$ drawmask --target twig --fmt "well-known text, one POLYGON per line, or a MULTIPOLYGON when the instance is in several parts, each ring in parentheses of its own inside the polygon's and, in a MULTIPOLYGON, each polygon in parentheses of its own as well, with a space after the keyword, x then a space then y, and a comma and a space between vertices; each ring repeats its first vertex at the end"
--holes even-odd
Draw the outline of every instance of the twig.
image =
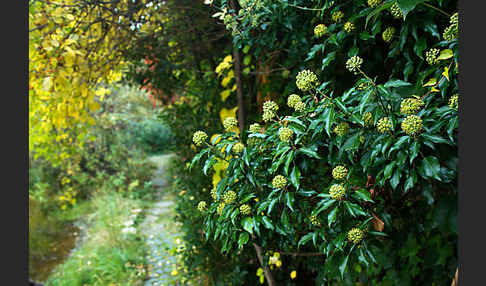
POLYGON ((258 259, 262 268, 263 268, 264 274, 268 285, 271 286, 276 286, 275 280, 274 279, 267 265, 265 267, 263 261, 262 248, 255 243, 253 243, 253 245, 256 251, 258 259))

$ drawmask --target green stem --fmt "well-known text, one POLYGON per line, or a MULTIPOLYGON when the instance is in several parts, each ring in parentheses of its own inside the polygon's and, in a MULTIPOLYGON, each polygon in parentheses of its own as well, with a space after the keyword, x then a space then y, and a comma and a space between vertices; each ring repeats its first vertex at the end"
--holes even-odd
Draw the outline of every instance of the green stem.
POLYGON ((424 2, 420 3, 426 6, 442 13, 449 17, 451 17, 451 15, 444 11, 434 6, 424 2))

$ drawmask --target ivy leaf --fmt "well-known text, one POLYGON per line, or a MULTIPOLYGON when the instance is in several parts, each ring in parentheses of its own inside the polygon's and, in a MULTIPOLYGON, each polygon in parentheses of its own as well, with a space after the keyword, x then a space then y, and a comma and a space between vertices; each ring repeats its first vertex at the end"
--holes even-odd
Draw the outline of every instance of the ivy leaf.
POLYGON ((332 224, 336 219, 339 208, 339 206, 336 207, 332 210, 331 211, 328 215, 328 225, 330 228, 332 224))
POLYGON ((251 234, 253 234, 253 219, 249 217, 245 217, 242 221, 241 223, 244 230, 245 230, 251 234))
POLYGON ((249 234, 245 232, 244 232, 239 235, 238 243, 240 250, 242 247, 242 246, 246 244, 249 240, 249 234))
POLYGON ((328 54, 322 61, 321 69, 324 70, 327 65, 332 62, 335 58, 336 52, 332 52, 328 54))
POLYGON ((369 13, 367 17, 366 16, 365 29, 366 29, 368 23, 371 18, 375 16, 375 19, 381 12, 382 11, 389 8, 393 5, 393 2, 389 1, 390 2, 386 2, 381 5, 377 7, 370 13, 369 13))
POLYGON ((450 49, 444 49, 446 50, 442 50, 437 58, 439 60, 443 60, 448 59, 452 57, 453 57, 453 51, 450 49))
POLYGON ((262 219, 264 226, 268 229, 274 230, 274 227, 271 221, 267 216, 263 216, 262 219))
POLYGON ((347 254, 339 266, 339 270, 341 274, 341 278, 345 277, 344 276, 344 272, 346 268, 348 259, 349 258, 349 254, 348 256, 347 254))
POLYGON ((405 81, 399 80, 390 80, 384 84, 384 86, 385 88, 394 87, 411 86, 412 84, 405 81))
POLYGON ((207 159, 203 168, 203 171, 206 176, 208 171, 216 162, 216 160, 213 154, 211 157, 207 159))
POLYGON ((294 211, 293 205, 294 201, 294 193, 290 192, 287 192, 285 196, 286 201, 286 205, 290 208, 293 213, 294 211))
POLYGON ((297 189, 299 188, 300 182, 300 170, 295 166, 294 166, 290 175, 290 180, 293 186, 297 189))
POLYGON ((425 0, 398 0, 396 1, 403 15, 403 19, 405 20, 408 13, 413 10, 416 6, 418 4, 422 2, 425 2, 425 0))
POLYGON ((440 175, 439 177, 440 171, 440 166, 439 162, 437 158, 433 156, 428 156, 422 160, 422 164, 421 167, 423 170, 425 177, 433 178, 439 180, 440 180, 440 175))
POLYGON ((347 141, 343 144, 342 148, 347 151, 349 150, 358 149, 358 148, 360 144, 359 133, 356 133, 356 134, 346 140, 347 141))
POLYGON ((298 243, 298 247, 300 247, 300 245, 304 245, 309 241, 311 240, 314 234, 315 233, 311 232, 305 235, 300 239, 298 243))
POLYGON ((423 87, 433 86, 437 83, 437 79, 436 78, 432 78, 428 80, 427 83, 424 84, 423 87))
POLYGON ((374 202, 373 201, 371 198, 369 191, 368 191, 365 189, 358 189, 351 195, 358 200, 370 202, 374 202))
MULTIPOLYGON (((303 153, 310 157, 313 157, 317 159, 321 159, 321 157, 317 154, 318 153, 314 151, 309 148, 303 147, 297 150, 298 153, 303 153)), ((295 167, 294 168, 295 170, 295 167)))

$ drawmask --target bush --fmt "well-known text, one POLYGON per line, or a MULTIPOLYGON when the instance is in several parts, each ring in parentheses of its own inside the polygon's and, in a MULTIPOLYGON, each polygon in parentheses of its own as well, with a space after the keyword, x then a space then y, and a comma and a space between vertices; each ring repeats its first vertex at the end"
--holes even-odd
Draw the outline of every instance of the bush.
MULTIPOLYGON (((296 63, 291 83, 283 80, 284 94, 299 93, 300 101, 294 97, 288 107, 284 106, 287 96, 281 97, 274 103, 265 102, 261 116, 256 117, 263 127, 261 132, 245 132, 240 136, 231 132, 225 132, 213 140, 194 157, 193 164, 201 160, 200 170, 211 175, 211 168, 219 159, 229 162, 225 175, 217 185, 215 199, 200 198, 208 203, 207 211, 202 212, 205 240, 222 245, 221 251, 234 259, 241 253, 250 253, 262 248, 264 257, 262 267, 267 273, 271 272, 279 285, 293 285, 290 272, 297 269, 298 277, 308 277, 315 286, 333 283, 387 285, 403 284, 438 285, 450 283, 457 266, 457 104, 457 13, 450 17, 440 10, 455 12, 457 1, 440 1, 436 10, 427 5, 408 4, 398 0, 398 11, 393 1, 378 2, 370 8, 365 1, 317 4, 301 1, 310 9, 322 9, 323 14, 306 11, 300 6, 283 3, 266 7, 259 1, 244 1, 238 11, 222 2, 219 8, 228 13, 223 16, 237 46, 241 47, 250 42, 255 53, 306 47, 286 57, 286 63, 296 63), (314 36, 312 27, 323 22, 328 28, 314 36), (251 206, 251 215, 242 215, 239 209, 243 204, 251 206), (238 143, 246 144, 241 153, 232 148, 238 143), (236 192, 236 201, 229 200, 229 192, 236 192), (437 48, 438 52, 429 53, 431 48, 437 48)), ((238 266, 251 270, 254 256, 238 266)), ((202 129, 211 137, 212 131, 202 129)))

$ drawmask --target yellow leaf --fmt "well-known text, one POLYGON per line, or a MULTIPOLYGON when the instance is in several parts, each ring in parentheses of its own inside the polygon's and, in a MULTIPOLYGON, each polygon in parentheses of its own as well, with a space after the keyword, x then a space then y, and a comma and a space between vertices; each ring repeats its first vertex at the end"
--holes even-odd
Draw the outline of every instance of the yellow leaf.
POLYGON ((448 71, 449 73, 449 68, 447 67, 445 67, 443 72, 442 75, 447 78, 448 82, 449 80, 449 76, 448 71))
POLYGON ((439 55, 437 59, 439 60, 443 60, 448 59, 452 57, 453 57, 453 51, 450 49, 444 49, 446 50, 442 50, 439 55))
POLYGON ((291 279, 295 279, 297 275, 297 272, 294 270, 293 270, 290 275, 291 279))
POLYGON ((432 87, 431 90, 431 92, 438 92, 441 90, 439 90, 434 87, 432 87))
POLYGON ((231 93, 231 90, 229 89, 227 89, 225 90, 220 93, 221 97, 221 100, 224 102, 231 93))
POLYGON ((429 79, 429 81, 423 85, 423 87, 432 86, 433 86, 437 83, 437 79, 436 78, 433 78, 429 79))

